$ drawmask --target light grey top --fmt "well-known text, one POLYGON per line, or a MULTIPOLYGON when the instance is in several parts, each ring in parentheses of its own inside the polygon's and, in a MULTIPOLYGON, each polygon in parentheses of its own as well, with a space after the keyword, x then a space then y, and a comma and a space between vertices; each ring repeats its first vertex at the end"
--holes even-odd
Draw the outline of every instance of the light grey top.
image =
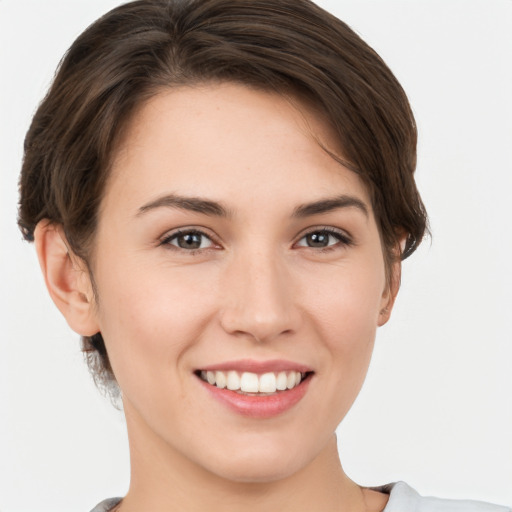
POLYGON ((399 482, 375 488, 375 489, 390 495, 388 503, 383 512, 512 512, 512 508, 490 504, 478 501, 466 500, 452 500, 429 497, 422 497, 417 492, 404 482, 399 482))
MULTIPOLYGON (((390 495, 388 503, 383 512, 512 512, 512 508, 495 505, 477 501, 463 500, 449 500, 430 497, 423 497, 403 481, 378 487, 373 489, 383 492, 390 495)), ((91 512, 108 512, 121 501, 121 498, 113 498, 104 501, 95 507, 91 512)))
POLYGON ((121 500, 121 498, 112 498, 105 500, 100 503, 95 507, 93 508, 91 512, 108 512, 116 506, 121 500))

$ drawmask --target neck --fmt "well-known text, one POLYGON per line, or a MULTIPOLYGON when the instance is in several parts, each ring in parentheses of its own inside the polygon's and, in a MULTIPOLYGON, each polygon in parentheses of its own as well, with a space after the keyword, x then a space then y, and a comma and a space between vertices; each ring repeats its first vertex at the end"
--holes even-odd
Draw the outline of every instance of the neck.
POLYGON ((370 496, 345 475, 338 456, 336 438, 334 434, 315 459, 295 473, 284 478, 268 482, 241 482, 225 479, 197 465, 158 438, 132 434, 136 426, 132 424, 132 420, 127 414, 131 462, 131 479, 130 488, 120 507, 121 512, 133 512, 143 510, 176 510, 220 512, 261 512, 275 509, 284 512, 300 510, 313 510, 362 512, 371 509, 382 510, 386 502, 380 501, 376 508, 368 506, 368 499, 375 500, 375 496, 370 496))

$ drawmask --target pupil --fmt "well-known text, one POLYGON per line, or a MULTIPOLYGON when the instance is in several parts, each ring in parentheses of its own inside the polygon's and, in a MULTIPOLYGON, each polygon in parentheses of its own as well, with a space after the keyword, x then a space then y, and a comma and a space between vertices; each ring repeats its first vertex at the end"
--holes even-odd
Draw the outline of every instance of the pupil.
POLYGON ((183 235, 178 238, 178 244, 181 248, 190 249, 195 249, 200 248, 201 244, 201 235, 192 233, 187 234, 183 235))
POLYGON ((318 232, 316 233, 312 233, 308 235, 307 236, 307 241, 309 246, 312 247, 325 247, 328 245, 329 235, 325 233, 322 233, 318 232))

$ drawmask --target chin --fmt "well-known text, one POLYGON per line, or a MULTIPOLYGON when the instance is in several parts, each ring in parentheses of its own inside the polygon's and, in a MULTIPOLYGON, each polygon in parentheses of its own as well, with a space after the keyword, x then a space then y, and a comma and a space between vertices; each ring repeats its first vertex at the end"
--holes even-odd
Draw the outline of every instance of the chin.
POLYGON ((240 483, 270 483, 287 478, 301 470, 307 463, 307 459, 303 456, 298 455, 301 450, 283 450, 282 446, 278 449, 265 449, 261 444, 253 448, 242 453, 238 450, 229 451, 228 456, 214 458, 217 462, 214 468, 207 468, 212 472, 223 479, 240 483))
POLYGON ((240 464, 230 464, 226 467, 216 468, 216 474, 222 478, 233 482, 242 483, 255 484, 270 483, 284 479, 296 473, 302 467, 292 464, 281 464, 277 466, 274 464, 269 464, 268 461, 245 461, 240 464))

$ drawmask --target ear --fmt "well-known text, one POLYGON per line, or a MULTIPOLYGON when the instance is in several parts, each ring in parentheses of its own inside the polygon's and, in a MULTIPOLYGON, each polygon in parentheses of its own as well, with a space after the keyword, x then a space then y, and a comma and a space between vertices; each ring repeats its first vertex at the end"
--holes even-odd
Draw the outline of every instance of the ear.
POLYGON ((388 322, 400 287, 401 277, 401 251, 397 250, 393 257, 389 274, 389 282, 387 282, 384 292, 383 292, 377 325, 380 327, 388 322))
POLYGON ((91 336, 100 331, 99 327, 96 321, 94 295, 90 277, 85 263, 69 249, 62 227, 51 223, 45 219, 37 224, 34 234, 36 251, 49 294, 69 325, 74 331, 83 336, 91 336))

